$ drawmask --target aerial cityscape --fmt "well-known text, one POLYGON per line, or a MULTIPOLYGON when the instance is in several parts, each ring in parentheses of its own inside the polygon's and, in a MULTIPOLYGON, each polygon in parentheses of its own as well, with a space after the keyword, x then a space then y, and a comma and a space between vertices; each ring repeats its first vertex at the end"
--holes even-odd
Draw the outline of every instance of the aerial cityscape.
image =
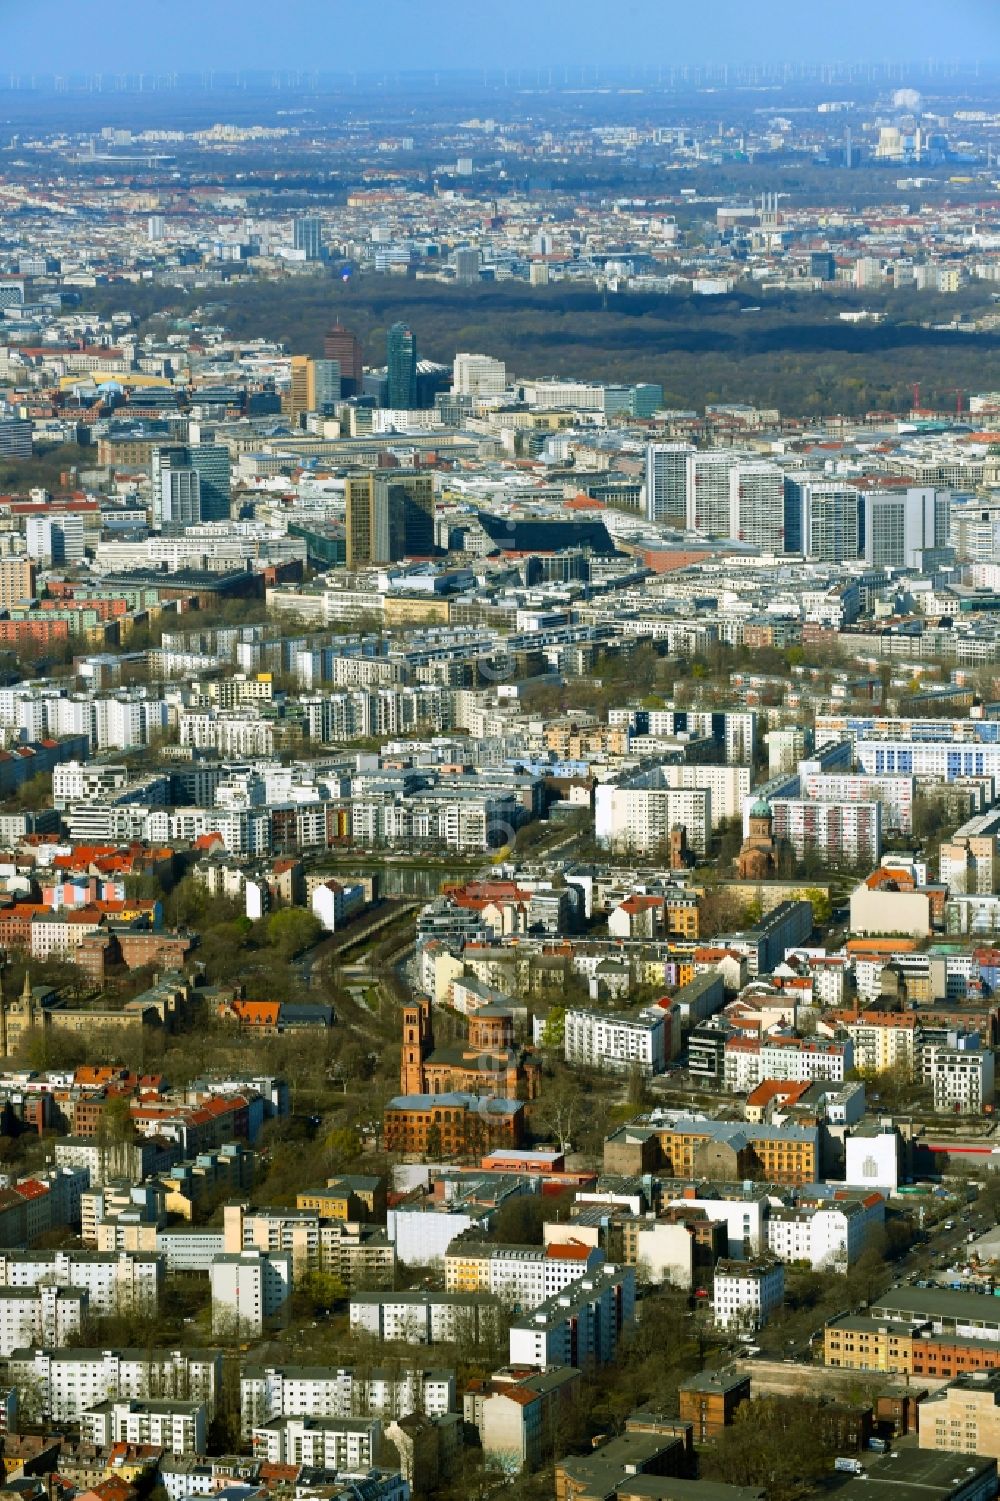
POLYGON ((497 14, 387 0, 377 12, 323 0, 84 9, 55 1, 3 17, 0 82, 0 1501, 999 1501, 1000 1429, 1000 9, 987 0, 811 10, 779 0, 686 13, 659 0, 513 0, 497 14))

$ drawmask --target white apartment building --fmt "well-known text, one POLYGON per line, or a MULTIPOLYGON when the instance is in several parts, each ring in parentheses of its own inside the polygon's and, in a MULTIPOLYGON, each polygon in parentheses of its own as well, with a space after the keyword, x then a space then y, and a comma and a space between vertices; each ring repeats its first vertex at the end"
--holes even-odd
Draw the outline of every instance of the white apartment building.
POLYGON ((396 1341, 412 1344, 454 1343, 475 1344, 492 1332, 497 1320, 497 1306, 480 1294, 420 1290, 405 1292, 356 1292, 350 1296, 350 1326, 352 1331, 368 1333, 386 1343, 396 1341))
POLYGON ((717 537, 728 537, 730 533, 731 499, 731 472, 742 456, 730 449, 689 452, 686 458, 686 524, 688 529, 717 537))
POLYGON ((539 1246, 505 1245, 459 1240, 450 1247, 445 1259, 445 1286, 448 1291, 471 1291, 473 1285, 507 1301, 513 1300, 523 1308, 533 1308, 585 1275, 593 1275, 605 1262, 603 1250, 572 1239, 571 1228, 562 1242, 539 1246))
POLYGON ((661 769, 664 786, 674 789, 708 789, 711 794, 712 817, 715 821, 741 817, 744 803, 751 791, 751 767, 731 765, 692 764, 665 764, 661 769))
POLYGON ((761 1078, 788 1082, 821 1080, 830 1082, 843 1083, 845 1076, 854 1066, 854 1048, 851 1039, 827 1042, 818 1038, 791 1038, 769 1035, 761 1040, 760 1050, 761 1078))
POLYGON ((259 1335, 267 1328, 287 1324, 292 1282, 292 1256, 283 1252, 265 1253, 253 1250, 220 1254, 213 1260, 210 1270, 213 1328, 259 1335))
POLYGON ((992 1049, 970 1050, 937 1049, 931 1071, 934 1110, 947 1114, 980 1115, 994 1103, 994 1055, 992 1049))
POLYGON ((381 1439, 382 1425, 378 1418, 323 1418, 306 1416, 277 1418, 252 1430, 252 1446, 255 1457, 270 1464, 313 1467, 321 1470, 357 1472, 371 1468, 381 1439))
POLYGON ((27 1288, 0 1288, 0 1356, 6 1358, 15 1350, 34 1345, 63 1345, 79 1332, 89 1307, 87 1291, 50 1284, 27 1288))
POLYGON ((650 443, 646 450, 645 498, 647 520, 683 530, 688 525, 688 461, 695 453, 694 447, 681 443, 650 443))
POLYGON ((784 1295, 784 1266, 768 1259, 748 1262, 719 1261, 715 1269, 713 1307, 716 1326, 722 1329, 750 1330, 762 1327, 774 1312, 782 1306, 784 1295))
POLYGON ((595 794, 595 836, 598 842, 616 851, 644 854, 665 850, 672 829, 677 825, 686 828, 688 845, 697 853, 704 854, 713 826, 712 794, 708 788, 675 789, 666 784, 663 768, 656 768, 624 785, 604 784, 597 787, 595 794))
POLYGON ((509 1359, 512 1366, 548 1367, 559 1364, 585 1370, 609 1363, 615 1358, 622 1331, 634 1321, 635 1277, 634 1268, 605 1265, 598 1274, 579 1279, 526 1315, 512 1321, 509 1332, 509 1359))
POLYGON ((87 765, 74 760, 54 767, 52 775, 52 799, 54 808, 63 809, 78 800, 102 801, 125 788, 128 781, 128 771, 124 765, 87 765))
POLYGON ((108 1254, 98 1251, 4 1251, 0 1252, 0 1289, 33 1289, 44 1281, 55 1282, 64 1287, 80 1289, 87 1293, 91 1314, 106 1315, 130 1310, 154 1312, 158 1307, 164 1279, 164 1259, 157 1254, 123 1251, 108 1254))
POLYGON ((784 549, 784 474, 778 465, 762 462, 739 462, 730 469, 730 538, 758 547, 765 553, 782 553, 784 549))
POLYGON ((915 794, 915 781, 913 777, 899 776, 872 776, 857 774, 823 773, 807 772, 801 776, 801 793, 804 798, 828 803, 879 802, 882 809, 882 827, 903 834, 912 834, 913 801, 915 794))
POLYGON ((617 1072, 628 1072, 635 1068, 649 1076, 663 1072, 666 1064, 666 1013, 658 1007, 649 1007, 639 1012, 635 1017, 577 1008, 567 1010, 565 1018, 564 1057, 567 1063, 617 1072))
POLYGON ((435 1417, 453 1411, 456 1399, 455 1376, 452 1370, 386 1369, 356 1370, 349 1367, 250 1367, 242 1369, 240 1384, 241 1426, 246 1438, 254 1429, 281 1417, 344 1418, 372 1416, 389 1421, 417 1412, 435 1417))
POLYGON ((774 837, 790 844, 799 860, 816 853, 832 863, 874 864, 882 857, 882 804, 878 801, 856 802, 819 801, 808 798, 775 797, 771 803, 774 837))
POLYGON ((220 1352, 150 1350, 35 1347, 15 1350, 9 1359, 8 1372, 13 1384, 30 1389, 38 1396, 41 1416, 59 1423, 77 1423, 84 1411, 106 1401, 117 1399, 167 1399, 203 1404, 210 1418, 214 1413, 222 1380, 222 1358, 220 1352))
POLYGON ((81 1438, 85 1442, 104 1448, 117 1443, 154 1446, 174 1455, 204 1453, 207 1436, 208 1419, 205 1405, 198 1402, 107 1400, 83 1412, 80 1417, 81 1438))
POLYGON ((771 1255, 783 1262, 807 1261, 815 1270, 846 1272, 863 1252, 873 1234, 884 1222, 884 1199, 874 1193, 869 1200, 840 1202, 821 1207, 771 1208, 767 1223, 767 1247, 771 1255))

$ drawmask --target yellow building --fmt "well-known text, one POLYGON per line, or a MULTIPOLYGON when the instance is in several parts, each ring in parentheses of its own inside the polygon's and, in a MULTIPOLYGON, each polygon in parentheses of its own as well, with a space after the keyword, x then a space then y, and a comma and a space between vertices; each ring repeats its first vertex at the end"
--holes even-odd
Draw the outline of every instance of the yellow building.
POLYGON ((448 624, 450 619, 450 603, 447 599, 437 596, 402 596, 386 595, 384 600, 383 615, 386 626, 420 624, 448 624))
POLYGON ((843 1369, 892 1373, 909 1373, 912 1369, 913 1334, 910 1325, 855 1316, 845 1316, 824 1327, 824 1364, 843 1369))
POLYGON ((947 1386, 927 1397, 919 1408, 919 1448, 981 1455, 1000 1459, 1000 1371, 986 1370, 959 1375, 947 1386))
POLYGON ((480 1242, 463 1243, 459 1240, 451 1244, 445 1254, 445 1290, 451 1292, 488 1292, 490 1285, 490 1260, 489 1247, 480 1242))

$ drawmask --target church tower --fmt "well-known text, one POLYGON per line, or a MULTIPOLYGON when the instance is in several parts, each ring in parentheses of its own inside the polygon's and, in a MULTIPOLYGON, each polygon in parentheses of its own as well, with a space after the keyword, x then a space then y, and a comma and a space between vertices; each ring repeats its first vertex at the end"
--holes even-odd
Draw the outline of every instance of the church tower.
POLYGON ((403 1023, 400 1082, 401 1094, 421 1094, 425 1092, 425 1080, 424 1063, 433 1047, 430 1000, 422 997, 403 1007, 403 1023))

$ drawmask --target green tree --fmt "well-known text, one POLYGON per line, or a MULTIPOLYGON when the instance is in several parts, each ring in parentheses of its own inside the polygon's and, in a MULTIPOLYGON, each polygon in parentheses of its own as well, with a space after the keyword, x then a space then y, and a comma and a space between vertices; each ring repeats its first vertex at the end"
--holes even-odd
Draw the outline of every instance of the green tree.
POLYGON ((266 938, 268 945, 276 949, 281 958, 287 961, 314 945, 323 933, 322 925, 313 913, 300 908, 286 908, 271 914, 266 920, 266 938))
POLYGON ((546 1017, 541 1033, 541 1043, 543 1047, 562 1051, 565 1034, 566 1008, 562 1006, 553 1006, 546 1017))

